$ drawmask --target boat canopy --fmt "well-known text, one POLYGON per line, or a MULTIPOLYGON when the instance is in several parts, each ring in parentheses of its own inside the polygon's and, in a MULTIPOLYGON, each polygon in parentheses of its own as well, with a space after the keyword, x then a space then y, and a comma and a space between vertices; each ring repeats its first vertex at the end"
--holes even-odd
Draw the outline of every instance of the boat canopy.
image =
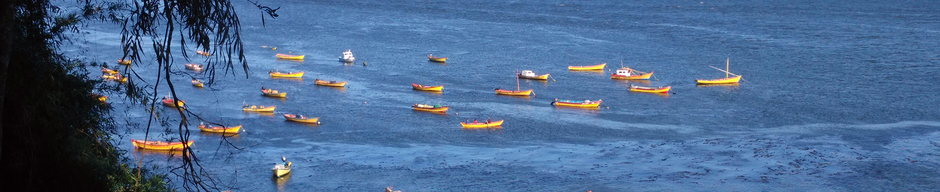
POLYGON ((523 76, 530 76, 528 77, 536 76, 536 75, 533 71, 529 70, 524 70, 519 73, 523 76))
POLYGON ((352 54, 350 49, 349 49, 344 52, 343 53, 343 59, 347 59, 348 60, 349 58, 353 58, 353 54, 352 54))
POLYGON ((626 67, 616 70, 616 75, 625 76, 629 76, 633 75, 631 73, 632 69, 626 67))

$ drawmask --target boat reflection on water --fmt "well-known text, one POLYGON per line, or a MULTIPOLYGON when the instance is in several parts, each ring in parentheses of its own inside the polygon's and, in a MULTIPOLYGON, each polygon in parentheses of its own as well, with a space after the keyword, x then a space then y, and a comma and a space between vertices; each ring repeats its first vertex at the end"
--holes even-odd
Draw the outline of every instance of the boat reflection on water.
MULTIPOLYGON (((236 133, 228 133, 222 134, 224 133, 203 132, 201 130, 200 134, 203 136, 212 137, 220 137, 218 136, 224 137, 228 139, 236 139, 240 138, 240 134, 236 133)), ((243 130, 240 132, 244 132, 244 130, 243 130)))
POLYGON ((333 89, 337 90, 341 93, 345 93, 346 92, 345 87, 346 86, 341 87, 325 86, 316 86, 317 89, 323 88, 328 89, 333 89))
POLYGON ((304 83, 303 78, 284 77, 269 77, 272 79, 280 81, 294 82, 297 83, 304 83))
POLYGON ((293 173, 293 171, 288 173, 287 174, 280 177, 274 176, 271 177, 276 186, 278 191, 284 191, 284 189, 286 185, 290 179, 293 173))
POLYGON ((142 149, 136 148, 135 147, 134 152, 139 154, 142 156, 156 156, 177 157, 181 157, 185 151, 181 150, 160 150, 142 149))
POLYGON ((630 85, 637 84, 645 85, 646 86, 651 85, 651 81, 649 80, 622 80, 612 79, 618 84, 624 84, 628 89, 630 85))

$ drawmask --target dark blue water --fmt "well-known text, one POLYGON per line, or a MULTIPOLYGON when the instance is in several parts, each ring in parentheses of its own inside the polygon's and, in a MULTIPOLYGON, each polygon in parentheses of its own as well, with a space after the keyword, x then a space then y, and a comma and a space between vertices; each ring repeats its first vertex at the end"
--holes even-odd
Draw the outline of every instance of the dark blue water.
MULTIPOLYGON (((940 6, 930 1, 878 2, 806 1, 663 1, 659 2, 459 1, 396 2, 378 1, 279 1, 262 3, 279 9, 280 17, 261 24, 260 12, 251 5, 238 1, 250 71, 221 77, 203 90, 189 87, 189 76, 176 76, 173 83, 192 111, 206 120, 245 126, 246 133, 227 139, 240 150, 224 143, 220 136, 193 132, 202 166, 218 179, 220 188, 241 191, 379 191, 390 184, 403 191, 755 191, 759 190, 890 191, 934 191, 940 188, 940 98, 940 42, 940 6), (634 82, 609 79, 610 72, 568 72, 566 66, 608 63, 608 68, 618 69, 621 65, 655 73, 655 80, 634 82), (494 88, 515 89, 517 69, 551 74, 553 81, 519 80, 521 89, 534 89, 535 98, 496 96, 494 88), (722 68, 730 57, 730 71, 744 76, 739 86, 696 86, 693 80, 725 77, 711 66, 722 68), (555 108, 549 104, 554 99, 605 100, 599 110, 555 108), (461 130, 462 120, 506 119, 501 130, 461 130), (293 161, 294 171, 289 178, 271 179, 270 169, 282 155, 293 161), (310 126, 286 122, 280 113, 298 113, 321 117, 322 125, 310 126), (672 86, 672 94, 666 96, 628 92, 629 85, 672 86), (412 111, 410 107, 414 102, 452 106, 447 116, 412 111), (278 114, 262 115, 240 112, 241 104, 276 105, 278 114), (270 79, 267 71, 307 71, 304 80, 270 79), (443 94, 412 91, 409 84, 444 85, 443 94), (288 92, 287 100, 260 97, 261 86, 288 92), (314 78, 349 82, 345 89, 314 86, 314 78), (274 53, 305 54, 307 58, 300 62, 274 59, 274 53), (358 57, 354 65, 345 65, 336 60, 348 48, 358 57), (427 62, 427 54, 449 58, 446 64, 427 62), (275 51, 261 46, 277 46, 275 51)), ((110 61, 120 57, 120 37, 109 24, 89 25, 81 58, 110 61)), ((115 118, 146 124, 147 112, 115 98, 115 118)), ((179 160, 144 153, 145 165, 174 166, 179 160)), ((133 69, 154 83, 155 65, 142 62, 133 69)), ((128 138, 143 138, 144 128, 130 124, 128 138)), ((173 138, 178 134, 156 127, 152 138, 173 138)), ((165 110, 159 117, 179 121, 174 111, 165 110)), ((183 69, 184 58, 177 57, 179 72, 193 74, 183 69)), ((162 84, 158 94, 170 92, 162 84)), ((126 140, 118 144, 132 148, 126 140)), ((205 62, 201 56, 191 62, 205 62)))

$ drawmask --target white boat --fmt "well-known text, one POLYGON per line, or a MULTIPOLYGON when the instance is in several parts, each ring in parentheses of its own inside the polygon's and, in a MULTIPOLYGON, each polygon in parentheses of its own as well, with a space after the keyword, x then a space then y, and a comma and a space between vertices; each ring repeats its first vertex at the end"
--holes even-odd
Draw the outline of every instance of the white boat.
POLYGON ((339 61, 344 62, 351 63, 355 61, 355 58, 349 49, 344 52, 343 53, 343 57, 339 57, 339 61))

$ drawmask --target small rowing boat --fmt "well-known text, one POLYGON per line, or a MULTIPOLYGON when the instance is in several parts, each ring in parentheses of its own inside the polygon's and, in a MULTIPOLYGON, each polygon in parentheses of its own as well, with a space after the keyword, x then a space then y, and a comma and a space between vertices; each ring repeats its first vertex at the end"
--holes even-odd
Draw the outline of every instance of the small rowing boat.
POLYGON ((448 57, 434 57, 430 54, 429 53, 428 58, 429 60, 435 62, 446 62, 447 58, 448 57))
POLYGON ((524 90, 517 90, 515 91, 511 90, 507 90, 496 88, 495 90, 496 94, 500 95, 517 96, 528 96, 532 94, 533 90, 534 89, 524 90))
POLYGON ((298 115, 292 114, 284 114, 285 119, 289 121, 297 122, 302 123, 309 123, 322 124, 317 120, 320 118, 316 117, 309 117, 297 114, 298 115))
POLYGON ((177 105, 181 108, 184 108, 185 103, 186 102, 182 100, 176 101, 176 104, 174 104, 173 99, 170 99, 169 97, 165 97, 160 101, 166 106, 172 107, 176 107, 177 105))
POLYGON ((449 106, 433 105, 419 104, 415 104, 412 106, 415 111, 433 112, 438 113, 446 113, 446 112, 449 108, 449 106))
POLYGON ((110 75, 117 75, 119 73, 118 70, 112 69, 102 68, 102 70, 103 74, 110 75))
POLYGON ((128 60, 123 59, 119 59, 117 60, 118 64, 125 65, 129 65, 133 62, 131 60, 127 59, 128 60))
POLYGON ((286 163, 275 165, 272 169, 272 171, 275 177, 281 177, 290 173, 291 169, 291 162, 284 162, 286 163))
POLYGON ((603 63, 603 64, 594 65, 590 66, 569 66, 568 69, 572 71, 588 71, 597 70, 601 70, 605 67, 607 63, 603 63))
POLYGON ((438 92, 442 91, 443 87, 443 85, 435 86, 428 86, 412 83, 413 89, 416 90, 425 91, 438 92))
POLYGON ((210 56, 210 53, 205 51, 198 51, 197 49, 196 53, 200 55, 206 56, 210 56))
POLYGON ((591 108, 598 108, 599 106, 602 102, 602 100, 593 101, 589 100, 560 100, 556 98, 551 104, 557 107, 570 107, 591 108))
POLYGON ((295 60, 303 60, 305 55, 296 55, 280 54, 276 54, 275 56, 280 59, 295 60))
POLYGON ((714 79, 710 79, 704 80, 700 79, 696 80, 697 85, 698 84, 735 84, 739 82, 741 78, 741 75, 734 74, 729 72, 730 64, 730 58, 728 58, 726 62, 726 70, 721 70, 721 69, 710 66, 711 67, 724 72, 726 73, 726 78, 714 79), (736 75, 733 77, 729 76, 731 75, 736 75))
POLYGON ((262 92, 264 96, 281 98, 285 98, 287 93, 285 92, 280 92, 277 90, 269 89, 265 89, 263 86, 262 88, 262 92))
POLYGON ((269 74, 271 77, 278 78, 302 78, 305 72, 304 71, 293 73, 295 72, 282 73, 278 71, 273 71, 269 72, 269 74))
POLYGON ((631 85, 630 87, 630 91, 633 92, 651 93, 666 94, 671 88, 671 86, 661 87, 645 87, 641 86, 631 85))
POLYGON ((135 147, 139 149, 160 150, 181 150, 185 147, 191 146, 194 142, 192 140, 188 141, 185 145, 181 142, 173 142, 153 141, 137 140, 131 139, 132 143, 135 147))
POLYGON ((351 63, 355 61, 355 58, 351 52, 351 50, 349 49, 343 52, 343 57, 339 57, 339 61, 349 63, 351 63))
POLYGON ((190 70, 199 71, 203 70, 204 69, 204 65, 189 63, 188 64, 184 64, 186 69, 190 70))
POLYGON ((504 120, 497 120, 499 121, 485 122, 476 122, 470 123, 460 122, 462 128, 472 129, 483 128, 499 128, 503 124, 504 120))
POLYGON ((341 82, 331 81, 327 81, 316 79, 315 82, 316 85, 326 86, 333 87, 343 87, 345 86, 347 82, 345 81, 341 82))
POLYGON ((212 127, 202 124, 202 123, 198 126, 201 131, 206 132, 213 133, 234 134, 238 134, 242 127, 242 125, 235 126, 231 127, 211 126, 212 127))
POLYGON ((527 79, 540 80, 547 80, 549 77, 549 73, 548 73, 541 75, 536 75, 533 71, 529 70, 522 70, 518 75, 519 78, 527 79))
POLYGON ((243 107, 243 111, 246 112, 272 112, 275 110, 276 106, 257 106, 253 105, 249 107, 250 106, 246 105, 244 106, 243 107))
POLYGON ((611 74, 611 79, 628 80, 649 80, 653 73, 652 71, 648 73, 631 69, 632 68, 624 67, 623 68, 616 70, 615 74, 611 74))
POLYGON ((107 74, 102 76, 103 79, 108 80, 116 81, 122 83, 126 83, 128 79, 127 77, 123 77, 123 76, 119 74, 107 75, 107 74))
POLYGON ((202 88, 204 87, 203 81, 202 83, 201 81, 197 79, 193 79, 192 81, 192 85, 195 87, 202 88))

